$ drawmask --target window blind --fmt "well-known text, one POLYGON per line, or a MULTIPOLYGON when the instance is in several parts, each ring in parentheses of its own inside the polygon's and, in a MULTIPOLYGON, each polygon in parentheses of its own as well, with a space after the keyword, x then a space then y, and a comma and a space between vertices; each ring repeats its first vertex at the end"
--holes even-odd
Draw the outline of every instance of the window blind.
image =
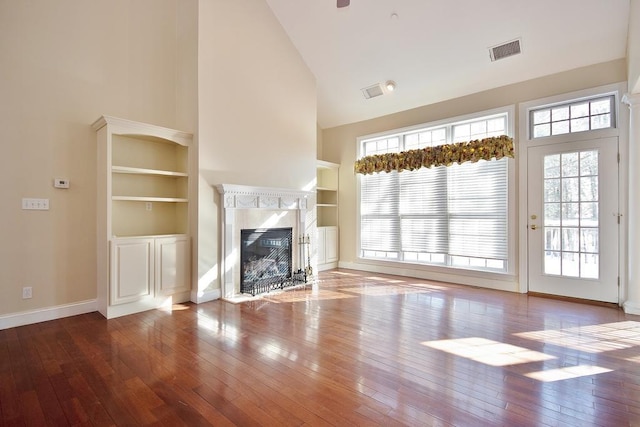
MULTIPOLYGON (((497 160, 472 162, 400 172, 378 173, 360 176, 360 255, 365 258, 392 258, 400 261, 468 267, 492 270, 506 270, 508 258, 508 158, 497 160)), ((461 125, 451 124, 445 133, 460 138, 458 129, 468 128, 471 134, 482 136, 476 129, 486 130, 486 136, 506 131, 506 114, 497 118, 494 116, 461 125)), ((416 132, 394 137, 394 143, 385 150, 385 146, 389 139, 363 141, 362 154, 399 151, 416 145, 416 132)), ((431 138, 422 145, 436 145, 447 142, 451 138, 441 138, 434 144, 431 138)), ((440 128, 439 135, 445 134, 440 128)))

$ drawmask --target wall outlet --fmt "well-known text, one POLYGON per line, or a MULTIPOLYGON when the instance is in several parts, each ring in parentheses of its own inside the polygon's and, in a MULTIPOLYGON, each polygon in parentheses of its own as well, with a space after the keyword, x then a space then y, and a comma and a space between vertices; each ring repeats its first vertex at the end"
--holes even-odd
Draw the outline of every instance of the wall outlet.
POLYGON ((32 298, 32 287, 23 287, 22 294, 22 298, 24 299, 28 299, 32 298))
POLYGON ((152 202, 146 202, 145 206, 147 211, 152 211, 153 207, 152 202))

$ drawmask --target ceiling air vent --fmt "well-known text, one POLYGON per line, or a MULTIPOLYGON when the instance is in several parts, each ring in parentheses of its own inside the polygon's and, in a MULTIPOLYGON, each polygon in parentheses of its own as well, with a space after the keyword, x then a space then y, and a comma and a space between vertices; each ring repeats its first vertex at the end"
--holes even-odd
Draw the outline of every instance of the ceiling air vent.
POLYGON ((378 83, 374 85, 361 89, 365 99, 369 99, 375 97, 383 95, 384 93, 382 85, 378 83))
POLYGON ((495 61, 501 59, 511 56, 516 55, 521 53, 520 38, 512 41, 508 42, 489 48, 490 53, 491 61, 495 61))

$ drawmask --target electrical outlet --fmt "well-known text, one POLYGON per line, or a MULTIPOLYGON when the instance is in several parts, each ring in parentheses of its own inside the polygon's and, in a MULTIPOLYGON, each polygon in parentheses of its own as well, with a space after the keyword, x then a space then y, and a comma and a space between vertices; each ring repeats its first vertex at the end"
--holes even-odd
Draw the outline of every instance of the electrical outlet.
POLYGON ((24 299, 28 299, 32 298, 32 287, 23 287, 22 294, 22 298, 24 299))
POLYGON ((152 202, 146 202, 146 210, 148 211, 152 211, 153 207, 152 202))

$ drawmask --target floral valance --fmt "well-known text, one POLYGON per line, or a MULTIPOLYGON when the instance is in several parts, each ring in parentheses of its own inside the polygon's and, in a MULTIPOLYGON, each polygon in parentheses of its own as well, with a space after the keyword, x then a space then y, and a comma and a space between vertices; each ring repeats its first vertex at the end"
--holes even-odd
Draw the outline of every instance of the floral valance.
POLYGON ((465 162, 483 160, 500 159, 504 157, 514 157, 513 139, 505 135, 497 137, 492 137, 460 143, 456 143, 405 151, 397 153, 389 153, 364 157, 355 162, 355 173, 368 174, 379 172, 385 172, 409 170, 413 170, 425 167, 429 168, 433 166, 449 166, 455 163, 461 164, 465 162))

